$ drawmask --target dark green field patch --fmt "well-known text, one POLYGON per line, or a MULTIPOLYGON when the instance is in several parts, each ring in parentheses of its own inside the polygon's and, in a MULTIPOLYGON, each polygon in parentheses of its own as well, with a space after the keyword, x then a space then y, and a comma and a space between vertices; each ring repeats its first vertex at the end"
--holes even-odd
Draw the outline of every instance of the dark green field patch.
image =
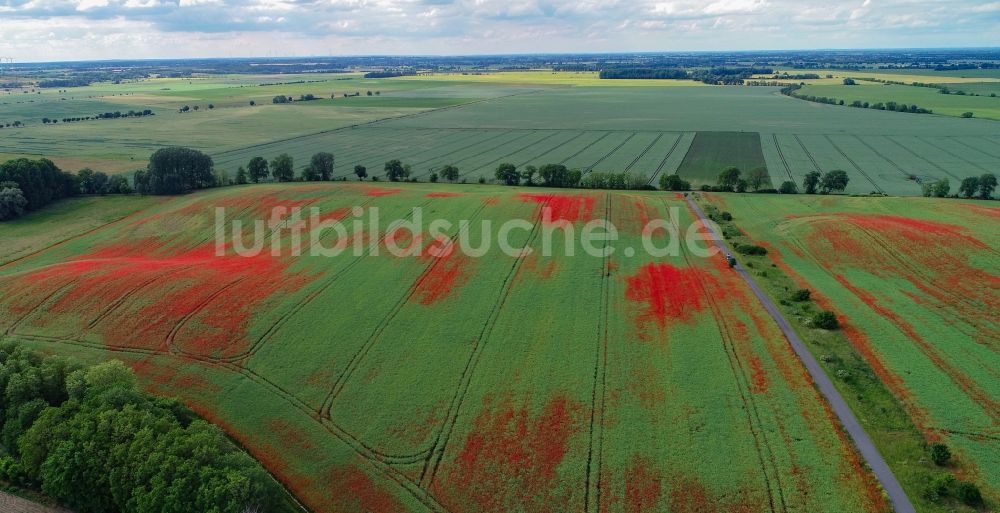
POLYGON ((724 169, 734 166, 740 169, 745 177, 754 168, 767 167, 762 151, 759 134, 754 132, 698 132, 677 172, 680 176, 696 185, 717 183, 718 176, 724 169))

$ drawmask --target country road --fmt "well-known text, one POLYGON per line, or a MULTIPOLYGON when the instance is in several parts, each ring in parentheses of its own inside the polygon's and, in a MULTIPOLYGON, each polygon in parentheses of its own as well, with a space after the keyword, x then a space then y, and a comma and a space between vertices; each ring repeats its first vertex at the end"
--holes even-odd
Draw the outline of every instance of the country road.
MULTIPOLYGON (((734 269, 750 287, 755 295, 781 329, 795 352, 810 374, 818 390, 826 399, 856 446, 864 461, 870 466, 889 498, 896 513, 915 513, 915 509, 896 477, 838 391, 800 338, 769 297, 761 290, 748 272, 742 265, 737 263, 734 269)), ((733 253, 728 245, 711 226, 706 224, 715 241, 715 245, 726 253, 733 253)), ((708 218, 697 204, 689 196, 686 200, 691 208, 704 223, 708 218)))

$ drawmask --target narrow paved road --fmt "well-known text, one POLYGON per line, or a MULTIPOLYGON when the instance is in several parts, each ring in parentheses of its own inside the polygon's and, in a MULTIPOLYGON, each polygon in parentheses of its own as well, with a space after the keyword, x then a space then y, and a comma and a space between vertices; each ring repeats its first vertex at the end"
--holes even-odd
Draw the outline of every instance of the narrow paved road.
MULTIPOLYGON (((797 355, 807 369, 820 393, 824 396, 854 442, 861 456, 871 468, 884 489, 897 513, 915 513, 915 509, 895 476, 855 416, 814 357, 772 301, 759 287, 742 265, 738 264, 733 268, 744 280, 783 332, 797 355)), ((726 253, 732 252, 724 240, 710 225, 706 225, 714 237, 716 246, 726 253)), ((689 205, 702 221, 707 221, 705 214, 691 198, 686 198, 689 205)))

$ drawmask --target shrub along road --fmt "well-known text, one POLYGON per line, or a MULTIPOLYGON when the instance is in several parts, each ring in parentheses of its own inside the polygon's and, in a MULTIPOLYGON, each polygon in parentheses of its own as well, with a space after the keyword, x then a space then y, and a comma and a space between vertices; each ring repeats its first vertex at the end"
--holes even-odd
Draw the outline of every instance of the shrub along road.
MULTIPOLYGON (((771 299, 760 289, 745 268, 737 263, 733 269, 744 279, 755 295, 778 325, 808 371, 820 393, 824 396, 854 442, 861 456, 870 467, 889 497, 894 509, 898 513, 915 513, 915 509, 895 476, 855 416, 814 357, 771 299)), ((716 231, 707 225, 715 240, 715 245, 726 254, 732 254, 732 251, 716 231)), ((702 210, 689 196, 686 201, 702 222, 707 222, 707 218, 702 210)))

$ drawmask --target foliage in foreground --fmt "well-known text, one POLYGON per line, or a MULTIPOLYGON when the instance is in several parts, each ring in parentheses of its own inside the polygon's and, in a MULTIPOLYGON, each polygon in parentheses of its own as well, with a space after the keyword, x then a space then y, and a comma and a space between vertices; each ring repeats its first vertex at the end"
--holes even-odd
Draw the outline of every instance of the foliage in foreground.
POLYGON ((0 478, 40 491, 81 513, 114 511, 142 513, 188 511, 208 512, 281 511, 283 491, 256 461, 232 444, 220 429, 198 418, 175 400, 152 397, 138 390, 131 370, 116 360, 85 368, 62 357, 43 356, 14 344, 0 346, 0 478))

